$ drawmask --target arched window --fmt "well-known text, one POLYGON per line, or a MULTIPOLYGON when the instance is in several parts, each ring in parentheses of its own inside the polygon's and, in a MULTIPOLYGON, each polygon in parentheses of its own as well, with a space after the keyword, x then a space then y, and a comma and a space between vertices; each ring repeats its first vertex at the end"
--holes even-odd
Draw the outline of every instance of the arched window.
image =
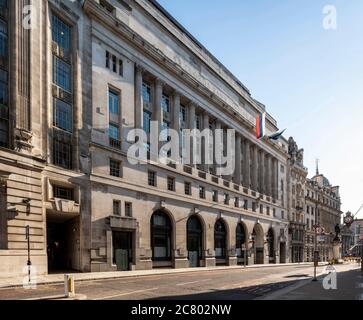
POLYGON ((171 261, 171 239, 172 229, 170 219, 166 213, 162 211, 158 211, 153 214, 151 221, 151 243, 152 247, 153 261, 171 261))
POLYGON ((216 259, 225 259, 226 257, 226 249, 227 245, 226 238, 227 234, 225 225, 223 221, 222 220, 218 220, 215 225, 215 231, 214 235, 215 241, 215 251, 216 259))
POLYGON ((188 219, 187 225, 187 244, 188 256, 190 263, 190 267, 198 267, 200 263, 199 259, 202 259, 203 249, 202 251, 203 243, 203 230, 201 222, 197 216, 193 216, 188 219))
POLYGON ((236 231, 236 249, 237 257, 243 258, 243 251, 245 246, 246 240, 245 230, 242 224, 240 222, 237 226, 236 231))
POLYGON ((274 262, 274 234, 272 229, 271 228, 268 232, 267 237, 268 244, 268 248, 269 262, 272 263, 274 262))

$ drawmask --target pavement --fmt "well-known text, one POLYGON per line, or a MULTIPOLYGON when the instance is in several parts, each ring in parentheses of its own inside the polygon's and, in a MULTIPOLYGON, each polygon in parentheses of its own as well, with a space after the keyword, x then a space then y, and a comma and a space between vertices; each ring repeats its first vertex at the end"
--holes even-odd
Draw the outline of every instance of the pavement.
MULTIPOLYGON (((135 276, 116 277, 112 278, 76 281, 76 299, 101 300, 219 300, 248 300, 261 299, 277 292, 283 296, 283 290, 294 288, 307 281, 311 282, 313 271, 312 264, 287 265, 250 267, 246 268, 241 267, 233 268, 206 268, 179 270, 153 270, 147 274, 137 272, 135 276)), ((57 300, 64 299, 64 290, 63 283, 54 282, 37 286, 35 290, 27 290, 21 287, 5 288, 0 288, 0 300, 57 300)), ((344 272, 356 269, 357 265, 347 264, 337 266, 338 272, 344 272)), ((319 275, 323 272, 326 266, 320 266, 318 270, 319 275)), ((82 274, 74 275, 79 278, 82 274)), ((52 276, 53 281, 57 279, 52 276)))
MULTIPOLYGON (((312 263, 292 263, 288 264, 276 264, 243 266, 232 266, 212 267, 196 268, 174 269, 163 269, 141 270, 135 271, 113 272, 80 273, 72 273, 76 282, 84 281, 97 280, 115 279, 139 277, 155 275, 159 275, 176 274, 193 272, 227 270, 234 270, 264 268, 268 267, 273 268, 292 266, 312 266, 312 263)), ((45 284, 57 284, 64 283, 64 273, 60 274, 38 275, 34 279, 38 285, 45 284)), ((0 288, 18 287, 22 287, 24 282, 27 278, 27 273, 22 276, 14 277, 0 277, 0 288)), ((327 263, 323 263, 320 265, 324 265, 327 263)))
POLYGON ((265 296, 260 300, 363 300, 363 274, 359 265, 355 264, 351 264, 347 266, 337 268, 336 277, 336 286, 332 286, 334 279, 331 277, 324 281, 324 279, 327 275, 327 273, 322 274, 318 277, 318 281, 314 282, 309 280, 298 283, 293 286, 276 291, 265 296), (326 289, 323 282, 330 284, 330 289, 326 289))

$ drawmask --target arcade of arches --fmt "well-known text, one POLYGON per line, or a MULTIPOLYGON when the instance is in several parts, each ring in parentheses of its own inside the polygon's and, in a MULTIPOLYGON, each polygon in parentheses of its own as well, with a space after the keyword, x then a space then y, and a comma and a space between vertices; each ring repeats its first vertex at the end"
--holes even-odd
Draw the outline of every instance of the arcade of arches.
MULTIPOLYGON (((234 226, 222 218, 214 219, 214 225, 206 226, 202 216, 194 213, 185 220, 185 249, 184 259, 187 267, 202 267, 207 265, 207 259, 214 261, 210 265, 235 265, 262 264, 282 262, 286 261, 286 257, 280 257, 280 252, 275 248, 281 248, 281 244, 277 242, 274 231, 271 227, 266 233, 261 224, 257 223, 254 226, 253 231, 249 233, 247 226, 241 221, 234 226)), ((176 228, 172 214, 165 210, 157 210, 152 214, 150 222, 150 243, 152 255, 152 268, 167 267, 176 267, 175 260, 175 256, 178 249, 176 247, 176 228)), ((181 246, 179 238, 178 246, 181 246)))

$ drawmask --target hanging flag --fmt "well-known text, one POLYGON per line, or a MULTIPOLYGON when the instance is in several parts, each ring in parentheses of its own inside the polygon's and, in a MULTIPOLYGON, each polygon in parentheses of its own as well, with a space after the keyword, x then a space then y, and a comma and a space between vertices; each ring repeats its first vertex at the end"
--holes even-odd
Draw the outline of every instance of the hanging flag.
POLYGON ((258 139, 262 139, 265 135, 265 123, 266 113, 260 113, 256 118, 256 138, 258 139))
POLYGON ((283 130, 281 130, 273 134, 268 137, 270 140, 274 140, 276 141, 280 139, 285 131, 287 130, 285 129, 283 130))

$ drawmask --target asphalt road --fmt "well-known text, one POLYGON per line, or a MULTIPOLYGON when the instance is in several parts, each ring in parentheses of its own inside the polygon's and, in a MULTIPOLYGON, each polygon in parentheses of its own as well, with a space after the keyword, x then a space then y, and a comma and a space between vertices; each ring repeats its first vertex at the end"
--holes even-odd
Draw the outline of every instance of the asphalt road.
MULTIPOLYGON (((90 281, 76 283, 76 293, 84 295, 91 300, 151 300, 155 299, 162 300, 166 299, 187 300, 250 300, 263 297, 268 294, 295 284, 298 280, 309 279, 313 274, 313 268, 309 266, 287 266, 285 267, 265 267, 259 268, 223 270, 207 271, 203 270, 196 272, 178 274, 147 276, 134 278, 90 281)), ((32 290, 26 290, 22 288, 0 289, 0 299, 5 300, 41 298, 62 295, 64 291, 63 285, 42 285, 32 290)), ((322 271, 324 267, 319 267, 318 272, 322 271)))

